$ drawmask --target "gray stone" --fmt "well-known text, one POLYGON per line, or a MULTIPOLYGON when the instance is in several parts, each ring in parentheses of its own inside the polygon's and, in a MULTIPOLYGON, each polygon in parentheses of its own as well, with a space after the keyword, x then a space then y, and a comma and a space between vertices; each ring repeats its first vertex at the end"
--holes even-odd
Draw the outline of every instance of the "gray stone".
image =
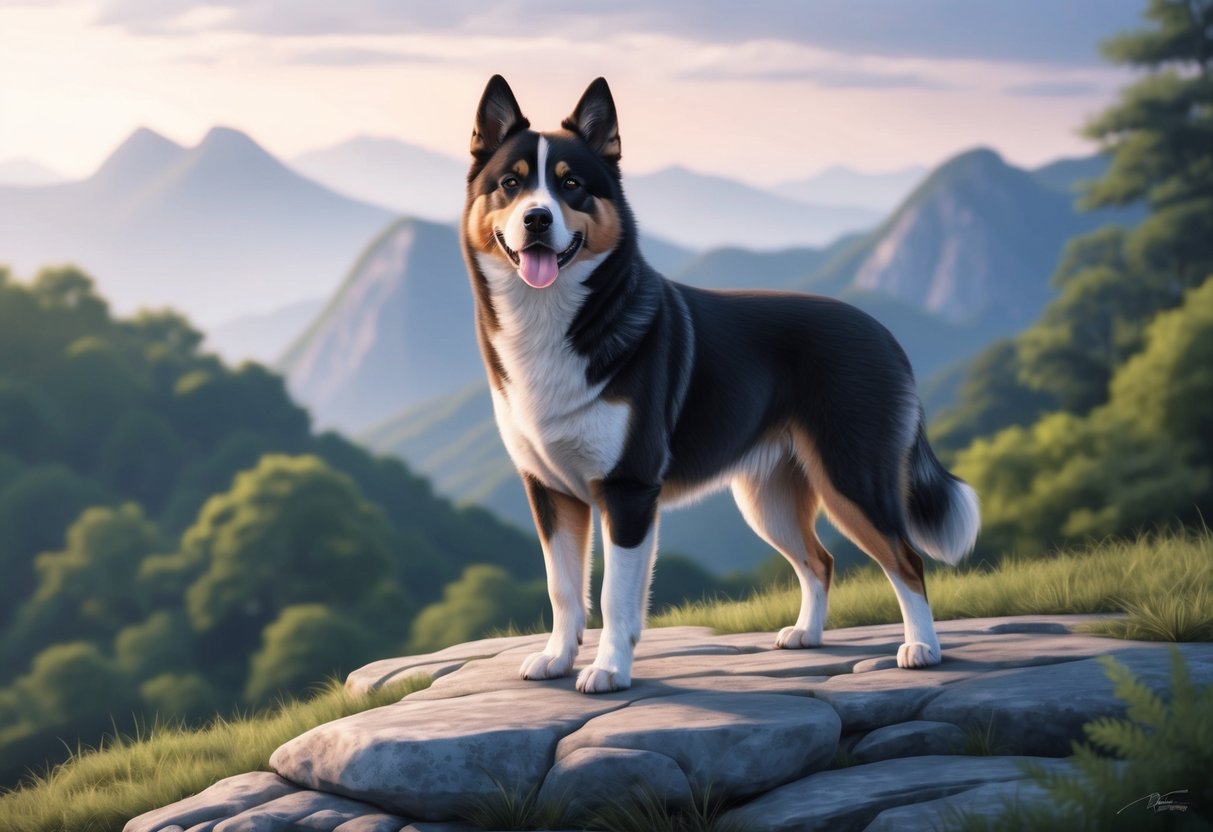
POLYGON ((861 763, 911 756, 959 754, 963 748, 965 740, 965 731, 950 723, 918 720, 877 728, 864 737, 850 750, 851 757, 861 763))
POLYGON ((558 760, 547 776, 538 795, 539 803, 560 807, 573 814, 593 812, 618 801, 621 795, 648 795, 670 806, 689 806, 692 796, 689 780, 672 757, 653 751, 616 748, 580 748, 558 760))
POLYGON ((348 675, 345 683, 348 690, 359 693, 379 688, 394 681, 398 681, 413 673, 425 672, 436 678, 445 674, 442 668, 456 669, 471 660, 492 657, 518 646, 540 649, 545 637, 537 635, 522 636, 479 640, 456 645, 433 653, 379 660, 359 668, 348 675))
MULTIPOLYGON (((342 824, 363 816, 380 814, 378 809, 363 802, 317 791, 298 791, 250 808, 218 824, 214 832, 288 832, 295 829, 311 829, 330 832, 342 824)), ((394 818, 395 828, 399 828, 408 822, 406 818, 394 818)))
POLYGON ((908 830, 936 830, 940 832, 965 829, 963 819, 997 820, 1012 809, 1051 805, 1052 800, 1045 790, 1029 780, 1011 780, 988 784, 937 799, 895 807, 882 811, 863 832, 904 832, 908 830))
POLYGON ((991 782, 1024 779, 1023 763, 1036 762, 1049 768, 1067 766, 1063 761, 1025 757, 979 757, 928 756, 888 760, 818 773, 776 789, 723 816, 722 820, 769 832, 809 832, 816 829, 843 832, 863 830, 877 815, 888 808, 939 798, 991 782))
POLYGON ((411 697, 394 704, 358 713, 317 727, 278 748, 271 757, 270 765, 285 777, 307 787, 366 800, 389 811, 424 820, 455 820, 470 801, 493 799, 501 785, 522 795, 539 786, 550 768, 556 743, 587 720, 627 704, 618 694, 589 697, 571 690, 572 679, 563 686, 533 683, 523 699, 510 690, 466 696, 447 701, 414 701, 411 697))
POLYGON ((148 812, 131 819, 124 827, 124 832, 156 832, 174 826, 190 829, 200 824, 232 817, 249 808, 298 791, 298 787, 271 772, 253 772, 222 779, 198 794, 165 807, 148 812))
POLYGON ((412 826, 401 826, 400 820, 397 816, 379 813, 365 815, 345 822, 335 828, 332 832, 399 832, 403 829, 410 829, 412 826))
POLYGON ((759 693, 695 693, 640 700, 623 709, 593 719, 558 743, 556 755, 557 762, 584 748, 627 748, 657 752, 675 759, 694 789, 738 796, 756 794, 826 766, 835 754, 840 733, 840 721, 831 707, 811 698, 759 693))
MULTIPOLYGON (((1115 696, 1103 666, 1093 658, 1046 666, 993 672, 949 686, 923 708, 921 716, 925 719, 945 721, 989 730, 997 742, 1010 753, 1028 753, 1054 757, 1069 754, 1072 740, 1083 739, 1082 725, 1096 717, 1122 714, 1125 706, 1115 696)), ((1145 647, 1107 639, 1107 650, 1121 663, 1128 666, 1147 686, 1159 692, 1170 688, 1171 666, 1169 651, 1157 645, 1145 647)), ((1213 678, 1213 644, 1177 644, 1196 680, 1213 678)))

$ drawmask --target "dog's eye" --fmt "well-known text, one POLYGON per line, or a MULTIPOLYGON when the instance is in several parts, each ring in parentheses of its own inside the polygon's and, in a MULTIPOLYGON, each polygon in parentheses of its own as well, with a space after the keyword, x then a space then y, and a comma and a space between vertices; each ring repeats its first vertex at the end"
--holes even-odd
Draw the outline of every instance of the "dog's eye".
POLYGON ((563 189, 569 191, 575 190, 581 187, 581 183, 575 178, 570 176, 564 178, 562 185, 563 189))
POLYGON ((501 187, 507 190, 513 190, 518 188, 520 184, 518 177, 510 175, 503 178, 500 183, 501 187))

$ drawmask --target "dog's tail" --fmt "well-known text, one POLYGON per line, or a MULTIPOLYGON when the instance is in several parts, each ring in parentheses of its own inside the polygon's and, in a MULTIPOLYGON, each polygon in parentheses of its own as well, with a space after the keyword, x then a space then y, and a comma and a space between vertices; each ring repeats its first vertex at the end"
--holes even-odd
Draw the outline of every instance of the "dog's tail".
POLYGON ((908 457, 908 477, 907 524, 910 541, 920 550, 934 559, 955 565, 973 550, 980 525, 979 501, 976 492, 967 484, 947 471, 935 456, 927 440, 921 418, 916 438, 908 457))

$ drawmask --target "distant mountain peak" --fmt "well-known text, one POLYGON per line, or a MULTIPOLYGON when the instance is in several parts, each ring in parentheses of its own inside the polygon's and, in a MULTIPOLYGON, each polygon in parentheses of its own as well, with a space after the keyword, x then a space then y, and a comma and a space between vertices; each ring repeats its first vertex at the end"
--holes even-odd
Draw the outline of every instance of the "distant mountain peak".
POLYGON ((138 127, 102 162, 92 177, 94 180, 131 181, 141 181, 155 174, 185 154, 185 148, 150 128, 138 127))
POLYGON ((268 152, 252 138, 248 134, 233 128, 222 126, 215 126, 210 129, 193 151, 200 155, 215 153, 227 155, 240 154, 262 156, 271 156, 268 152))

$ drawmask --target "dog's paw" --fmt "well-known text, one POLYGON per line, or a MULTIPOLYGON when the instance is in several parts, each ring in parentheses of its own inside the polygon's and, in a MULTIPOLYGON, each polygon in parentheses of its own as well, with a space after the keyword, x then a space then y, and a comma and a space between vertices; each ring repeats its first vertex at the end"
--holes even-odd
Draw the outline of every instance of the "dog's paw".
POLYGON ((592 665, 581 670, 575 687, 580 692, 589 694, 608 693, 629 688, 631 683, 630 674, 592 665))
POLYGON ((574 660, 572 654, 566 657, 549 654, 545 652, 537 652, 528 656, 522 663, 519 670, 519 674, 523 679, 532 680, 552 679, 567 676, 572 672, 574 660))
POLYGON ((775 642, 776 648, 787 649, 796 649, 817 647, 821 645, 821 640, 820 636, 813 638, 808 630, 789 626, 782 629, 777 636, 775 642))
POLYGON ((897 664, 899 668, 921 668, 939 664, 941 660, 941 652, 939 647, 920 642, 909 642, 901 645, 898 651, 897 664))

